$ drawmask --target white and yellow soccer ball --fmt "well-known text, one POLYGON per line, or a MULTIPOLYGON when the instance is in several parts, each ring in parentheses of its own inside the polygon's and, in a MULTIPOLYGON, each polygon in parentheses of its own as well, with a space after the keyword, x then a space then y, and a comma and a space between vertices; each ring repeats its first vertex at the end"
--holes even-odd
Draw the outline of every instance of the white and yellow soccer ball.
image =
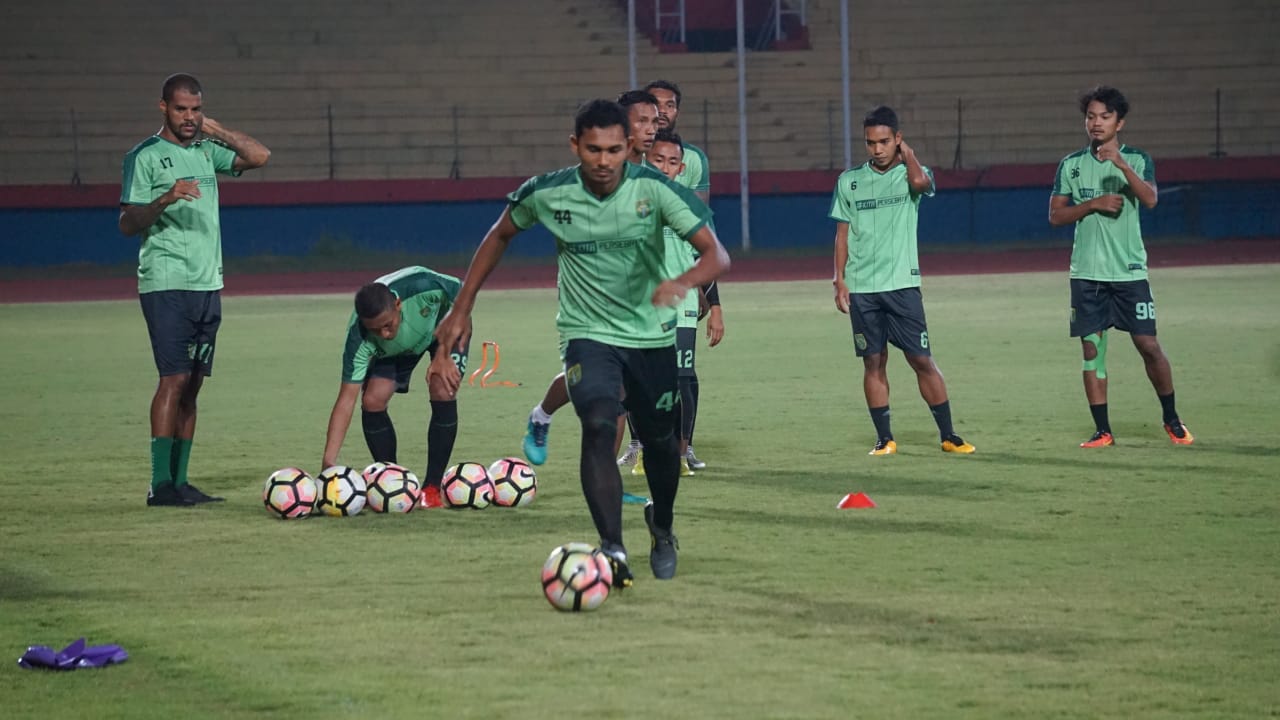
POLYGON ((612 566, 602 551, 586 543, 575 542, 559 546, 552 551, 542 568, 542 584, 544 595, 553 607, 563 611, 585 611, 597 609, 608 598, 613 582, 612 566))
POLYGON ((316 510, 328 516, 339 517, 356 515, 365 507, 367 499, 367 484, 361 472, 347 466, 337 465, 325 469, 316 477, 317 489, 316 510))
POLYGON ((317 487, 314 479, 301 469, 294 467, 287 467, 275 471, 268 476, 263 491, 263 502, 270 513, 281 519, 297 519, 307 517, 312 513, 317 496, 317 487))
POLYGON ((445 507, 481 509, 486 508, 493 501, 494 487, 486 469, 483 465, 473 462, 463 462, 448 468, 443 476, 441 484, 442 497, 445 507))
POLYGON ((420 493, 420 483, 417 477, 405 467, 396 464, 386 463, 380 468, 375 470, 367 485, 367 506, 375 513, 410 513, 417 504, 420 493))
POLYGON ((496 461, 488 468, 488 473, 493 485, 493 503, 498 506, 507 507, 517 507, 527 505, 533 502, 537 491, 537 481, 536 476, 530 464, 519 458, 507 457, 496 461))

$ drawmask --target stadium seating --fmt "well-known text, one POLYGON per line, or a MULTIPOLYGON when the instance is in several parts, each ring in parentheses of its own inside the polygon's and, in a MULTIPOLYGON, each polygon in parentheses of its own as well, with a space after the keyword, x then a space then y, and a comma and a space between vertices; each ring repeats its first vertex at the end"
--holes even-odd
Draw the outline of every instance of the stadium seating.
MULTIPOLYGON (((572 162, 567 145, 572 109, 582 100, 625 90, 629 71, 625 5, 614 0, 444 0, 414 3, 363 3, 334 0, 223 0, 215 5, 182 7, 128 0, 96 5, 70 0, 47 0, 11 6, 0 33, 0 184, 118 182, 121 155, 160 124, 155 105, 161 79, 171 71, 190 71, 204 81, 207 113, 262 139, 275 153, 257 180, 522 176, 572 162)), ((1125 89, 1135 107, 1127 132, 1155 157, 1207 156, 1220 145, 1232 156, 1280 153, 1280 64, 1275 61, 1276 10, 1271 0, 1224 0, 1209 6, 1187 0, 1170 0, 1157 12, 1142 3, 1087 2, 1059 5, 1013 0, 850 0, 853 129, 856 137, 864 110, 882 101, 899 108, 905 134, 928 164, 940 167, 1055 161, 1084 139, 1073 97, 1100 81, 1125 89)), ((752 170, 826 170, 843 166, 838 0, 808 0, 809 49, 747 55, 749 160, 752 170)), ((717 172, 739 168, 736 53, 663 53, 643 35, 637 46, 638 81, 671 78, 686 92, 679 130, 707 151, 717 172)), ((855 136, 853 158, 863 155, 855 136)))

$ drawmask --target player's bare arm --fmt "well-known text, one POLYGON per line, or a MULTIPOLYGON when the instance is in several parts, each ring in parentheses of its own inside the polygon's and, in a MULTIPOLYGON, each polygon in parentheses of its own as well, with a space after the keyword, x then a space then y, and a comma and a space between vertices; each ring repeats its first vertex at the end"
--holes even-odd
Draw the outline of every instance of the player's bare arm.
POLYGON ((1124 197, 1117 194, 1108 194, 1096 197, 1083 203, 1072 205, 1068 195, 1053 195, 1050 200, 1049 223, 1054 226, 1059 226, 1073 224, 1090 213, 1097 212, 1114 216, 1120 212, 1124 204, 1124 197))
POLYGON ((847 243, 848 223, 838 221, 835 238, 834 263, 834 275, 833 282, 836 308, 846 315, 849 311, 849 291, 845 281, 845 270, 848 259, 848 247, 847 243))
POLYGON ((650 301, 656 306, 673 306, 681 301, 691 288, 704 286, 717 279, 730 268, 730 259, 726 250, 711 229, 704 225, 687 240, 700 255, 691 268, 676 278, 665 280, 657 286, 650 301))
POLYGON ((192 201, 201 197, 198 180, 180 179, 169 190, 146 205, 122 204, 117 226, 121 233, 127 236, 137 235, 155 223, 167 207, 179 201, 192 201))
POLYGON ((1154 208, 1158 201, 1158 189, 1154 182, 1148 182, 1142 179, 1127 162, 1119 150, 1119 142, 1102 144, 1096 151, 1096 157, 1101 161, 1108 161, 1115 165, 1124 175, 1131 191, 1141 204, 1148 209, 1154 208))
POLYGON ((919 162, 913 150, 905 141, 900 141, 898 147, 899 155, 906 167, 908 183, 913 193, 920 194, 930 190, 933 183, 919 162))
POLYGON ((337 458, 350 424, 361 385, 357 383, 342 383, 329 419, 321 467, 323 469, 337 464, 337 458))
POLYGON ((236 158, 233 164, 234 170, 241 171, 258 168, 267 164, 271 151, 264 145, 247 134, 224 127, 214 119, 205 116, 201 128, 204 135, 225 144, 236 153, 236 158))
POLYGON ((472 259, 452 308, 448 311, 433 334, 442 348, 458 348, 470 336, 471 316, 477 294, 491 272, 498 265, 510 242, 520 231, 511 219, 510 208, 506 208, 482 241, 472 259))

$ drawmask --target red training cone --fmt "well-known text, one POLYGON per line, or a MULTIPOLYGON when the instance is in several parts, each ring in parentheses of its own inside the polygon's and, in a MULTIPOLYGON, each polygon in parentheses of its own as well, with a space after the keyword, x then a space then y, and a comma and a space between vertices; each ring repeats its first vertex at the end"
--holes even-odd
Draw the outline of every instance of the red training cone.
POLYGON ((838 503, 836 509, 857 509, 876 508, 876 503, 863 492, 846 494, 838 503))

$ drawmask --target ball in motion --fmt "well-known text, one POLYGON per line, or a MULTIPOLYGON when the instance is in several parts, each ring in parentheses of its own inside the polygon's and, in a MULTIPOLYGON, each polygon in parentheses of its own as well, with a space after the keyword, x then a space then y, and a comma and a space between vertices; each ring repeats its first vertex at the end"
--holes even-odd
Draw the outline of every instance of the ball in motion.
POLYGON ((553 607, 563 611, 581 611, 594 610, 604 603, 609 594, 613 579, 612 567, 607 557, 597 548, 585 543, 569 543, 554 549, 544 564, 542 571, 542 583, 544 594, 553 607))
POLYGON ((523 460, 515 457, 508 457, 495 461, 488 469, 488 474, 493 484, 493 504, 504 507, 517 507, 530 504, 534 499, 537 489, 536 476, 531 466, 523 460))
POLYGON ((367 506, 376 513, 407 513, 412 511, 419 499, 420 485, 418 478, 410 471, 402 466, 388 463, 374 474, 367 487, 367 506))
POLYGON ((462 508, 483 509, 491 503, 494 492, 494 487, 486 469, 483 465, 473 462, 464 462, 450 467, 444 474, 441 484, 443 500, 447 507, 462 508))
POLYGON ((316 477, 317 491, 316 509, 327 516, 340 517, 356 515, 365 507, 367 498, 367 485, 361 472, 347 466, 335 465, 324 470, 316 477))
POLYGON ((312 512, 317 496, 317 487, 314 479, 301 469, 294 467, 280 469, 270 474, 265 483, 263 494, 263 503, 271 514, 282 519, 295 519, 307 517, 312 512))

